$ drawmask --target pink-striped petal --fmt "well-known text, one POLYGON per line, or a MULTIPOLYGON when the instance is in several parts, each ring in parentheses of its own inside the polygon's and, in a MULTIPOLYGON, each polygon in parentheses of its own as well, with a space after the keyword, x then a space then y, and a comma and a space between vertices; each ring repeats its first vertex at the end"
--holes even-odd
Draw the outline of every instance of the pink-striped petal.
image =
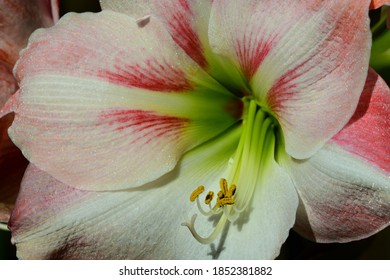
POLYGON ((104 11, 97 14, 69 14, 63 17, 55 27, 34 33, 27 49, 23 52, 16 68, 16 77, 20 80, 21 90, 8 104, 3 112, 14 111, 16 115, 10 134, 13 140, 22 150, 26 157, 40 168, 66 184, 89 190, 122 189, 139 186, 157 178, 171 170, 184 152, 224 131, 237 120, 233 108, 240 109, 240 103, 210 77, 176 45, 158 21, 152 20, 145 26, 139 27, 135 19, 112 11, 104 11))
POLYGON ((139 24, 144 24, 152 18, 156 17, 163 22, 175 42, 195 61, 202 67, 205 68, 209 65, 206 59, 205 49, 208 48, 208 40, 207 36, 208 22, 212 1, 208 0, 196 1, 183 0, 165 1, 167 0, 159 1, 153 0, 151 1, 100 1, 103 10, 108 9, 127 14, 138 18, 139 24))
POLYGON ((208 51, 208 40, 207 36, 208 32, 208 21, 211 9, 212 1, 208 0, 196 1, 184 0, 176 0, 174 1, 165 0, 161 1, 153 1, 154 13, 164 22, 174 41, 195 61, 203 68, 209 67, 206 58, 206 48, 208 51))
POLYGON ((249 81, 253 93, 263 106, 275 114, 281 124, 286 142, 286 149, 291 156, 302 159, 309 157, 345 125, 355 110, 366 77, 370 52, 370 35, 367 8, 370 1, 320 1, 316 0, 304 1, 247 1, 243 2, 237 1, 226 2, 217 0, 213 2, 209 32, 209 40, 214 51, 233 61, 249 81))
POLYGON ((389 144, 390 134, 390 91, 386 84, 374 71, 370 70, 366 85, 360 100, 359 105, 351 121, 319 151, 311 159, 304 161, 291 161, 287 165, 301 198, 301 204, 297 216, 296 229, 303 235, 314 239, 319 242, 346 242, 367 237, 390 225, 390 148, 389 144))

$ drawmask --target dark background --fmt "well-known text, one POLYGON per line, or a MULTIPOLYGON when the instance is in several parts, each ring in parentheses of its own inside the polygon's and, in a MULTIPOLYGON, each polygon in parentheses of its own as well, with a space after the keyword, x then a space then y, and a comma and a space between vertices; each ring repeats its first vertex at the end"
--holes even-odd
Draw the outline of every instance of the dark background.
MULTIPOLYGON (((280 255, 278 259, 337 259, 341 260, 348 259, 390 259, 390 226, 388 228, 373 236, 364 240, 341 244, 337 243, 331 244, 320 244, 309 241, 301 237, 291 230, 289 237, 283 246, 280 255)), ((96 12, 100 11, 98 0, 61 0, 61 14, 71 11, 78 12, 89 11, 96 12)), ((10 242, 10 232, 0 231, 0 259, 16 259, 15 249, 10 242)), ((390 69, 384 69, 379 74, 386 79, 388 84, 390 84, 390 69)), ((370 13, 374 22, 377 17, 379 12, 375 11, 370 13)))

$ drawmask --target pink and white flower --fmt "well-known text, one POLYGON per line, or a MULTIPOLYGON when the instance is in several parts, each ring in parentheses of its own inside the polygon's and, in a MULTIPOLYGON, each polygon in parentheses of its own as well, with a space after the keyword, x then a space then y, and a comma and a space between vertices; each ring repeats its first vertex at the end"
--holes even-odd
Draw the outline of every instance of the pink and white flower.
MULTIPOLYGON (((22 48, 26 47, 28 38, 35 29, 42 27, 48 27, 54 24, 58 20, 59 14, 58 0, 0 0, 0 105, 0 109, 4 106, 6 102, 17 90, 17 84, 12 72, 14 65, 19 57, 19 53, 22 48)), ((8 136, 7 131, 12 122, 13 116, 10 115, 0 118, 0 222, 8 222, 16 197, 24 171, 28 163, 23 157, 20 151, 11 141, 8 136)))
POLYGON ((300 233, 321 242, 342 242, 364 238, 388 226, 390 215, 389 149, 390 91, 384 81, 368 67, 371 43, 368 14, 369 1, 244 1, 190 0, 154 1, 101 1, 103 12, 96 14, 67 14, 54 27, 34 32, 15 69, 21 89, 3 109, 3 114, 14 111, 15 119, 8 133, 31 163, 25 175, 10 225, 19 258, 140 258, 144 259, 179 258, 189 259, 222 258, 248 259, 276 257, 291 228, 295 225, 300 233), (200 200, 202 189, 209 189, 204 202, 200 200))

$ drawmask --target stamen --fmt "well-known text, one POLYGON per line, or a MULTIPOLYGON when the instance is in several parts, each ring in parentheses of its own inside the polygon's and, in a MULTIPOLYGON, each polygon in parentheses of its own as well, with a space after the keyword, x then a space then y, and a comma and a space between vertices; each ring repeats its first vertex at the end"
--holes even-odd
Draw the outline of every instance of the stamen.
POLYGON ((227 197, 231 197, 234 196, 236 189, 237 188, 235 184, 231 184, 231 185, 226 195, 227 197))
POLYGON ((214 196, 214 193, 211 191, 210 190, 206 196, 205 200, 205 204, 209 205, 211 202, 214 196))
POLYGON ((220 188, 223 194, 226 194, 228 191, 228 187, 227 180, 223 178, 221 178, 220 181, 220 188))
POLYGON ((196 189, 191 193, 190 197, 190 201, 193 202, 194 202, 197 197, 202 193, 204 192, 204 186, 198 186, 197 189, 196 189))
POLYGON ((234 199, 230 197, 226 197, 224 198, 223 198, 217 201, 217 207, 221 208, 222 206, 229 205, 233 205, 234 203, 234 199))

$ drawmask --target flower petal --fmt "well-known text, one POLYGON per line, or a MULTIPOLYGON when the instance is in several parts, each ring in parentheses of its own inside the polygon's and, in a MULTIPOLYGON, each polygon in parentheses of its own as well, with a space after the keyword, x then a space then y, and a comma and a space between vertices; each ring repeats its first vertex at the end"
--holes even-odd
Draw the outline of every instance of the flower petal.
MULTIPOLYGON (((34 166, 30 165, 23 181, 17 203, 10 222, 13 240, 18 250, 18 257, 22 259, 165 259, 182 258, 183 252, 177 248, 176 234, 177 230, 185 230, 190 237, 190 232, 180 224, 184 221, 184 214, 194 205, 189 202, 189 195, 196 186, 202 183, 207 184, 216 183, 226 169, 229 156, 233 153, 238 141, 240 129, 235 129, 227 135, 216 139, 186 154, 175 170, 150 184, 127 191, 111 192, 91 192, 70 188, 34 166)), ((206 249, 200 252, 193 250, 191 258, 207 258, 206 249)))
POLYGON ((16 92, 17 88, 17 84, 13 76, 12 71, 12 67, 7 65, 5 65, 0 62, 0 109, 5 105, 6 101, 10 98, 12 94, 16 92))
POLYGON ((370 164, 374 165, 390 174, 390 148, 389 144, 390 134, 390 89, 386 83, 374 70, 370 69, 368 75, 364 89, 360 98, 358 106, 354 114, 346 126, 330 140, 330 143, 335 144, 352 154, 366 161, 370 164))
POLYGON ((390 1, 386 0, 371 0, 370 7, 370 9, 375 9, 379 8, 384 5, 390 5, 390 1))
POLYGON ((282 127, 288 153, 292 156, 300 159, 309 157, 345 125, 355 110, 366 77, 370 50, 370 37, 367 7, 362 1, 308 1, 286 1, 282 2, 270 1, 232 1, 227 3, 223 1, 214 1, 210 21, 209 39, 213 50, 227 58, 233 59, 235 64, 247 78, 254 94, 265 107, 276 115, 282 127), (281 14, 281 10, 289 12, 281 14))
POLYGON ((103 10, 108 9, 115 11, 124 13, 137 18, 140 25, 148 22, 151 17, 157 16, 164 24, 175 42, 195 61, 202 67, 206 68, 208 63, 205 56, 204 49, 207 45, 208 37, 207 39, 208 20, 211 7, 211 0, 193 1, 186 0, 162 1, 151 0, 149 1, 100 1, 103 10))
POLYGON ((185 53, 195 61, 213 77, 230 90, 239 96, 247 93, 247 85, 236 68, 226 58, 215 55, 210 47, 208 35, 209 22, 209 18, 213 1, 207 0, 192 1, 186 0, 155 0, 141 1, 137 0, 133 1, 109 1, 101 0, 102 8, 118 12, 127 14, 136 18, 139 25, 141 26, 148 23, 153 18, 162 22, 176 44, 183 49, 185 53))
POLYGON ((209 0, 196 1, 184 0, 178 0, 172 1, 164 0, 162 1, 153 1, 153 10, 165 24, 173 39, 187 54, 203 68, 207 68, 208 64, 206 57, 205 48, 208 48, 208 40, 207 36, 208 30, 208 21, 211 8, 211 1, 209 0))
POLYGON ((222 132, 233 124, 239 116, 235 115, 240 108, 240 101, 236 99, 212 79, 173 42, 158 22, 152 21, 141 29, 131 17, 109 11, 104 11, 98 14, 69 14, 63 17, 55 27, 34 33, 27 49, 23 52, 16 68, 16 76, 21 82, 21 90, 3 111, 14 111, 17 115, 9 132, 12 139, 22 150, 25 156, 38 167, 66 184, 88 190, 122 189, 142 185, 170 171, 184 152, 222 132))
POLYGON ((320 242, 346 242, 367 237, 390 225, 390 150, 389 146, 390 130, 390 91, 386 84, 374 71, 370 70, 357 110, 349 123, 335 136, 331 139, 327 145, 307 161, 292 161, 287 164, 288 168, 300 195, 301 203, 298 214, 296 228, 299 232, 320 242))
POLYGON ((20 183, 27 165, 27 160, 22 155, 19 149, 12 143, 7 134, 7 129, 11 124, 13 117, 9 115, 0 119, 0 176, 1 180, 0 187, 0 222, 8 222, 12 210, 19 190, 20 183))
POLYGON ((152 10, 151 4, 152 0, 134 0, 130 1, 126 0, 99 0, 102 10, 109 10, 128 15, 137 19, 143 18, 147 19, 145 18, 150 15, 152 10))
POLYGON ((2 0, 0 4, 2 8, 0 12, 2 19, 2 24, 0 30, 0 39, 1 60, 6 63, 13 65, 17 60, 20 49, 24 47, 30 34, 36 29, 40 27, 50 27, 58 18, 58 5, 57 1, 52 1, 49 3, 45 0, 34 0, 30 1, 20 0, 15 0, 11 1, 7 0, 2 0))
POLYGON ((388 226, 390 222, 390 187, 388 175, 362 161, 334 145, 327 145, 311 158, 303 161, 294 161, 286 164, 290 174, 295 184, 301 199, 301 203, 297 215, 296 230, 304 236, 311 238, 318 242, 347 242, 365 238, 388 226))
MULTIPOLYGON (((58 1, 40 0, 25 1, 17 0, 12 1, 0 0, 0 18, 1 18, 0 31, 0 109, 4 106, 6 102, 17 89, 17 83, 13 76, 12 71, 14 65, 19 55, 19 51, 27 44, 27 40, 31 33, 37 28, 44 26, 50 26, 58 20, 59 12, 58 1)), ((8 222, 9 217, 17 195, 19 187, 27 162, 17 147, 11 141, 8 136, 7 131, 13 119, 13 115, 1 116, 0 117, 0 217, 0 222, 8 222)))
POLYGON ((26 46, 28 38, 33 31, 38 28, 51 26, 59 18, 59 12, 58 1, 38 0, 27 1, 23 0, 16 0, 12 1, 6 0, 0 0, 0 13, 1 22, 0 31, 0 108, 4 105, 6 101, 16 90, 17 86, 13 76, 12 71, 14 65, 19 56, 19 51, 26 46))

